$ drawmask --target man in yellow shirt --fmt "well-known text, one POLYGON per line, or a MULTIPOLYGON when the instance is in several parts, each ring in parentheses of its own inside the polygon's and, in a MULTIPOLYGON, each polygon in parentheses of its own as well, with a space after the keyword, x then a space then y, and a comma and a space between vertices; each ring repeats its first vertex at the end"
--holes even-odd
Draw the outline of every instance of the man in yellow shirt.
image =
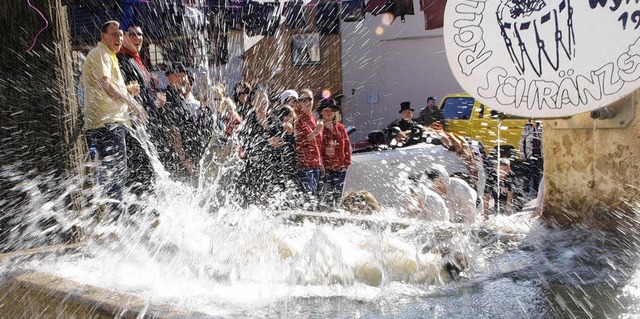
POLYGON ((120 50, 123 40, 123 33, 119 28, 118 21, 107 21, 101 26, 100 41, 96 47, 89 52, 85 61, 82 72, 82 81, 84 88, 84 118, 87 141, 90 148, 94 148, 101 162, 98 172, 98 183, 104 186, 114 219, 118 219, 125 209, 123 202, 123 190, 127 177, 126 145, 125 140, 127 129, 131 125, 130 110, 137 121, 146 119, 146 114, 140 105, 133 98, 131 94, 139 94, 139 87, 134 86, 126 87, 117 60, 116 53, 120 50))

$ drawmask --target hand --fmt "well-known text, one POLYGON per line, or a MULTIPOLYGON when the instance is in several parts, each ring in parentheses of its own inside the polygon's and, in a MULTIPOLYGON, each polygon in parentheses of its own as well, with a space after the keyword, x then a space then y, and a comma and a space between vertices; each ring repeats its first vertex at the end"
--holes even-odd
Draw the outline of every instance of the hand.
POLYGON ((283 123, 284 132, 291 134, 292 132, 293 134, 294 129, 293 125, 291 123, 287 122, 283 123))
POLYGON ((156 106, 161 107, 162 107, 165 105, 167 101, 166 97, 166 93, 162 92, 157 92, 156 95, 156 101, 158 105, 156 106))
POLYGON ((311 133, 313 134, 308 135, 306 139, 309 141, 315 138, 324 128, 324 124, 321 120, 319 123, 318 121, 317 128, 311 133))
POLYGON ((129 107, 132 117, 132 119, 136 122, 140 124, 146 124, 148 121, 148 115, 146 111, 143 106, 134 99, 130 98, 128 102, 129 107))
POLYGON ((268 142, 270 146, 278 148, 283 146, 284 144, 284 143, 280 137, 275 136, 268 139, 268 142))
POLYGON ((189 174, 190 175, 194 175, 194 169, 193 165, 190 160, 185 158, 183 161, 183 164, 186 170, 189 174))
POLYGON ((408 131, 400 131, 395 138, 398 142, 404 143, 408 137, 408 131))
POLYGON ((132 95, 138 97, 140 96, 140 86, 137 81, 132 81, 125 87, 127 88, 127 92, 132 95))

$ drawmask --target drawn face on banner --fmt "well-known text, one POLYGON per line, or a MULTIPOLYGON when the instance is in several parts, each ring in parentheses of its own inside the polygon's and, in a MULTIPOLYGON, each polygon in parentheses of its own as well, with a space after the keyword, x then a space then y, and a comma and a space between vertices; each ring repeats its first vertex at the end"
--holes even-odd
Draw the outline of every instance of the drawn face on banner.
POLYGON ((640 87, 640 7, 634 0, 448 0, 445 12, 444 36, 448 61, 455 76, 463 89, 485 104, 505 113, 528 117, 562 117, 590 111, 610 104, 624 97, 640 87))

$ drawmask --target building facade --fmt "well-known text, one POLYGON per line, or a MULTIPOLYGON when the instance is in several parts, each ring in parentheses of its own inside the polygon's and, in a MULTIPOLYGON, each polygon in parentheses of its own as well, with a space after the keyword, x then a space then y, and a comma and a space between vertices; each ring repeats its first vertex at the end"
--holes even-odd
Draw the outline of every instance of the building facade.
POLYGON ((343 118, 346 124, 355 126, 357 131, 352 134, 352 141, 365 140, 369 131, 384 128, 393 120, 399 118, 400 102, 410 101, 416 117, 426 105, 426 101, 429 96, 435 97, 437 104, 445 94, 459 92, 461 88, 452 73, 447 60, 444 46, 443 29, 425 30, 425 17, 420 10, 420 0, 414 0, 415 15, 406 15, 404 24, 399 17, 390 25, 388 17, 383 14, 375 16, 367 14, 365 19, 357 22, 343 23, 341 27, 342 59, 342 68, 343 76, 342 89, 344 96, 342 103, 344 113, 343 118))

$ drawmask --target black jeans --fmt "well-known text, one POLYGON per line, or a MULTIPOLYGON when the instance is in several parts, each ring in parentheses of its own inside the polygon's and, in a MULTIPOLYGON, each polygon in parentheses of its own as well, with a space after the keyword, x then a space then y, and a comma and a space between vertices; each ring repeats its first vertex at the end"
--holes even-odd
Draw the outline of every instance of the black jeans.
POLYGON ((331 170, 327 169, 325 172, 325 175, 323 179, 323 198, 322 203, 328 208, 336 208, 339 204, 342 197, 343 189, 346 176, 346 170, 331 170))
POLYGON ((109 124, 105 127, 86 131, 86 135, 88 146, 95 148, 97 152, 96 156, 100 162, 97 173, 98 184, 102 185, 104 193, 109 202, 109 206, 114 220, 116 220, 125 212, 124 197, 124 190, 128 175, 125 138, 127 133, 125 126, 118 124, 109 124))
POLYGON ((528 167, 529 170, 527 178, 527 184, 525 187, 526 192, 530 195, 537 195, 537 193, 542 176, 543 172, 543 158, 533 158, 525 160, 529 164, 528 167))

